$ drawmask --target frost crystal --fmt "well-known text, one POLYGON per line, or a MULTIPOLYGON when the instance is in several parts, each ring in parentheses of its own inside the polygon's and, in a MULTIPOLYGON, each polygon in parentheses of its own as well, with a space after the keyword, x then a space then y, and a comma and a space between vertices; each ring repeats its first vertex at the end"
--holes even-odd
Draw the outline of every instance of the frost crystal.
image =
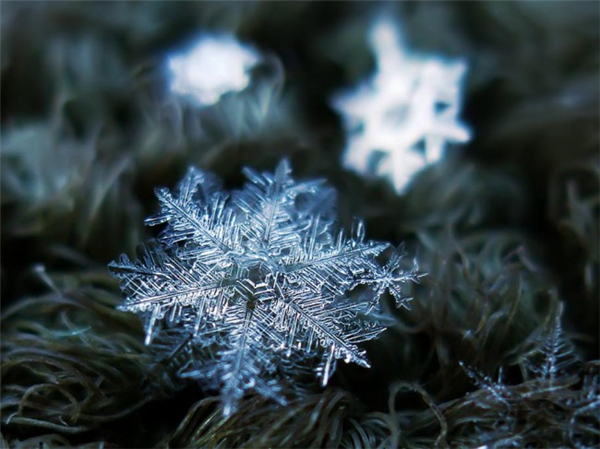
POLYGON ((158 214, 146 220, 147 225, 166 225, 158 239, 143 247, 138 261, 132 261, 125 255, 110 264, 110 271, 119 278, 126 300, 119 308, 146 316, 146 343, 150 344, 155 336, 164 345, 165 335, 172 340, 172 347, 186 345, 201 356, 190 357, 180 373, 184 377, 200 378, 207 386, 221 389, 224 413, 229 415, 246 391, 251 390, 285 404, 277 379, 283 373, 294 374, 316 357, 322 360, 318 371, 323 385, 327 383, 338 359, 370 367, 365 352, 357 344, 377 337, 386 327, 370 313, 386 289, 390 289, 400 307, 411 299, 401 293, 400 283, 419 280, 415 267, 405 272, 400 269, 400 253, 387 245, 366 240, 363 223, 357 222, 350 237, 335 228, 332 191, 320 181, 296 182, 291 178, 289 164, 284 160, 271 175, 245 168, 244 172, 249 181, 244 188, 230 195, 223 193, 218 178, 192 167, 174 192, 162 187, 155 190, 161 206, 158 214), (393 253, 386 266, 379 265, 378 256, 385 250, 393 253), (347 293, 359 285, 363 291, 352 298, 347 293))
POLYGON ((248 86, 250 79, 248 71, 261 60, 257 51, 241 44, 232 36, 226 35, 207 35, 202 37, 190 51, 172 56, 168 61, 168 66, 172 76, 171 90, 178 94, 187 95, 194 99, 201 105, 210 105, 216 103, 222 95, 228 92, 242 90, 248 86))
POLYGON ((333 105, 343 116, 350 135, 344 158, 344 166, 361 174, 381 176, 389 179, 398 193, 402 193, 415 174, 426 165, 440 160, 447 142, 467 142, 471 136, 468 128, 457 120, 461 103, 460 85, 466 70, 466 64, 461 61, 447 61, 439 57, 420 57, 410 54, 402 44, 395 24, 387 18, 377 20, 371 30, 370 39, 376 61, 377 71, 374 77, 351 92, 342 93, 333 99, 333 105))

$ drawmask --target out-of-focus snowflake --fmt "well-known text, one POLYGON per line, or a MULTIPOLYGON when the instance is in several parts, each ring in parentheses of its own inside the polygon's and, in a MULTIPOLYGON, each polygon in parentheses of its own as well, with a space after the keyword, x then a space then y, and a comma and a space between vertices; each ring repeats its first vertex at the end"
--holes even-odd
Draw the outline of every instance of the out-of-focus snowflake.
POLYGON ((292 377, 317 356, 323 360, 316 371, 325 386, 338 359, 369 367, 365 352, 357 344, 377 337, 385 328, 380 319, 370 313, 386 289, 390 289, 400 307, 411 299, 401 293, 400 283, 419 280, 415 266, 403 272, 399 264, 401 254, 387 244, 366 241, 362 222, 357 222, 349 238, 336 227, 332 189, 324 186, 321 180, 297 183, 291 177, 289 164, 283 161, 273 173, 260 173, 245 168, 248 185, 230 196, 222 191, 219 182, 214 176, 192 167, 174 193, 163 187, 156 190, 161 206, 159 214, 146 220, 147 225, 167 225, 157 240, 142 248, 140 260, 132 261, 124 255, 109 268, 119 278, 126 300, 120 309, 139 313, 146 317, 147 345, 157 336, 160 345, 169 340, 172 347, 185 345, 196 354, 182 365, 180 375, 203 380, 206 386, 221 389, 224 414, 230 414, 246 391, 251 390, 284 403, 279 381, 282 374, 292 377), (384 250, 393 254, 383 267, 378 260, 384 250), (360 294, 349 295, 349 291, 362 284, 360 294))
POLYGON ((230 92, 240 91, 247 87, 250 81, 249 70, 260 62, 261 58, 257 50, 247 45, 243 45, 230 35, 203 35, 191 49, 168 58, 168 67, 171 74, 171 89, 174 93, 191 97, 202 106, 206 106, 216 103, 223 94, 230 92))
POLYGON ((461 104, 461 83, 467 69, 466 63, 460 60, 450 61, 437 56, 419 56, 410 53, 402 42, 396 25, 390 18, 380 18, 374 23, 370 32, 370 41, 375 57, 377 70, 374 76, 353 90, 339 94, 333 100, 334 107, 343 115, 349 135, 347 147, 344 156, 344 166, 361 174, 387 177, 393 184, 398 194, 403 192, 415 173, 425 166, 441 159, 446 142, 464 143, 470 139, 470 130, 458 120, 461 104))

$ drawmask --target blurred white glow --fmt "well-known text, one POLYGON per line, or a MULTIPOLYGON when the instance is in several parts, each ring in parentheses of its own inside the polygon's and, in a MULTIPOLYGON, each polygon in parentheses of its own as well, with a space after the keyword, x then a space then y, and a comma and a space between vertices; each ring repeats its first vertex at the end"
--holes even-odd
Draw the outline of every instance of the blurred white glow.
POLYGON ((470 130, 458 120, 461 104, 461 84, 467 69, 466 63, 459 60, 449 61, 437 56, 423 56, 411 54, 402 43, 396 24, 388 18, 378 18, 371 28, 370 41, 375 56, 377 69, 372 78, 358 86, 354 90, 340 94, 333 99, 333 105, 344 117, 348 134, 348 142, 344 157, 344 166, 361 174, 387 177, 393 184, 398 193, 402 193, 415 174, 425 166, 441 159, 447 142, 463 143, 470 139, 470 130))
POLYGON ((168 59, 168 67, 171 73, 171 89, 174 93, 191 97, 201 105, 206 106, 216 103, 222 95, 228 92, 240 91, 247 87, 250 81, 249 70, 260 61, 260 55, 256 50, 239 42, 232 35, 204 35, 188 51, 177 54, 168 59))

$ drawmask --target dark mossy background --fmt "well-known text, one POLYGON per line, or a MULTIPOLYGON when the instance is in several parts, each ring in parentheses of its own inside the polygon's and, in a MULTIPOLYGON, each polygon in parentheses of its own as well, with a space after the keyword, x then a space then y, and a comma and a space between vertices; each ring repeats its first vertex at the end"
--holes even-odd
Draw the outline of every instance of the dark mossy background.
POLYGON ((465 446, 522 447, 595 446, 600 443, 599 340, 599 4, 595 2, 220 2, 1 2, 2 242, 2 444, 17 447, 48 447, 81 444, 127 447, 210 447, 465 446), (355 215, 366 219, 368 237, 405 245, 428 275, 413 291, 413 310, 395 312, 395 324, 378 340, 367 345, 372 370, 341 364, 328 389, 289 393, 293 403, 284 410, 258 397, 246 397, 238 414, 223 420, 215 393, 172 377, 173 361, 158 363, 150 348, 144 347, 138 317, 113 310, 120 300, 117 282, 106 273, 107 263, 153 235, 142 220, 156 209, 153 187, 174 184, 192 163, 221 175, 230 189, 242 184, 241 166, 271 170, 283 156, 291 158, 296 178, 325 177, 338 191, 339 218, 347 225, 355 215), (368 182, 339 166, 345 139, 341 119, 327 103, 332 94, 367 77, 375 67, 365 36, 372 18, 383 8, 398 20, 412 49, 467 59, 470 68, 466 79, 463 117, 475 134, 468 146, 449 149, 447 159, 419 174, 405 196, 398 197, 385 182, 368 182), (251 88, 201 112, 169 94, 163 59, 201 32, 230 30, 283 65, 283 78, 273 63, 254 72, 251 88), (542 348, 556 332, 558 321, 563 329, 557 376, 549 379, 535 371, 549 353, 542 348))

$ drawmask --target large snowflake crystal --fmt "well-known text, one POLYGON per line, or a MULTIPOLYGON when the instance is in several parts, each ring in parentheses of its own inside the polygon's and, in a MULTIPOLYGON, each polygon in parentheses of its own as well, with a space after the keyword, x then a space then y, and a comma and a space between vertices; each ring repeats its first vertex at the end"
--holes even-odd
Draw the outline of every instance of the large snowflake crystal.
POLYGON ((349 135, 344 158, 344 166, 366 176, 381 176, 389 179, 398 193, 403 192, 415 173, 427 165, 441 159, 445 145, 449 142, 461 143, 470 140, 470 130, 458 120, 461 104, 461 83, 467 67, 463 61, 450 61, 437 57, 419 57, 408 52, 402 43, 395 23, 386 17, 375 22, 370 34, 370 40, 376 61, 377 71, 373 77, 350 92, 343 93, 333 98, 333 105, 343 115, 349 135))
POLYGON ((281 376, 293 377, 295 370, 300 371, 317 356, 322 360, 317 371, 325 386, 338 359, 369 367, 365 352, 357 344, 377 337, 386 327, 371 312, 386 289, 390 289, 400 307, 411 299, 402 294, 400 283, 419 280, 415 267, 407 271, 400 269, 400 253, 388 245, 365 240, 363 224, 358 221, 350 237, 335 228, 332 191, 320 181, 296 182, 291 178, 289 164, 283 161, 273 174, 244 169, 249 181, 244 188, 230 195, 223 193, 218 178, 192 167, 174 192, 159 187, 156 192, 161 205, 160 212, 146 221, 147 225, 167 225, 157 239, 143 248, 139 260, 131 262, 125 255, 110 265, 110 269, 120 280, 126 301, 119 309, 143 314, 146 318, 146 343, 171 341, 171 347, 186 345, 193 352, 180 371, 181 376, 202 379, 207 386, 220 389, 226 415, 231 413, 246 391, 251 390, 284 403, 279 380, 281 376), (384 250, 393 253, 386 265, 380 265, 379 258, 384 250))

